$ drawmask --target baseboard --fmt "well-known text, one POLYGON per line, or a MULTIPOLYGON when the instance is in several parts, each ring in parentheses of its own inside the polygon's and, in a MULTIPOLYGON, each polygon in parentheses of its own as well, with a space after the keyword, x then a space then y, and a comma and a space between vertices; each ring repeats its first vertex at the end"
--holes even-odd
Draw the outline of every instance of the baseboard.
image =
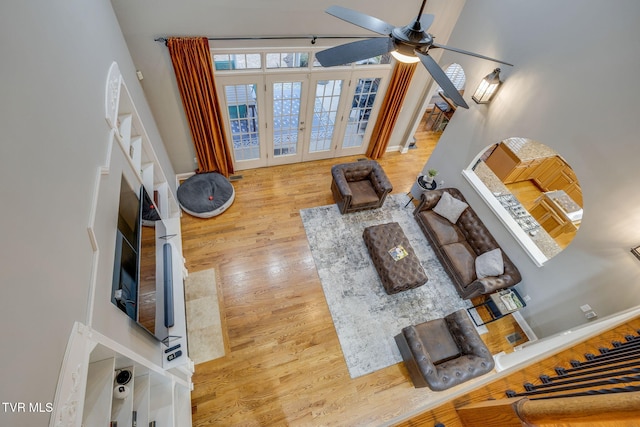
POLYGON ((176 189, 180 185, 182 181, 184 181, 194 175, 195 175, 195 172, 189 172, 187 173, 176 174, 175 176, 176 178, 176 189))
POLYGON ((513 317, 521 328, 527 337, 529 342, 538 340, 537 336, 533 330, 528 324, 520 312, 512 312, 513 317))

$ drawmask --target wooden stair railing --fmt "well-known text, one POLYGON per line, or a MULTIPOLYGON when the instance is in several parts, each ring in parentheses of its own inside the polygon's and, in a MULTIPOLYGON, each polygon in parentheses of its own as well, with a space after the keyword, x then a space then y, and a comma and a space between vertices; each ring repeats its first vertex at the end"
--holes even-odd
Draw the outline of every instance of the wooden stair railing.
POLYGON ((637 335, 625 335, 625 342, 613 341, 611 348, 600 347, 598 356, 587 352, 584 361, 570 360, 571 368, 555 367, 555 375, 541 375, 536 383, 530 382, 525 383, 522 391, 506 390, 506 399, 494 400, 470 404, 457 409, 457 413, 465 427, 504 427, 528 425, 546 425, 596 422, 600 425, 619 425, 610 423, 631 421, 630 425, 637 422, 640 426, 640 329, 637 335))
POLYGON ((528 382, 524 384, 524 391, 518 392, 511 390, 507 390, 506 394, 508 398, 519 397, 542 398, 546 399, 562 397, 567 397, 640 391, 640 330, 638 335, 625 335, 626 342, 612 341, 612 348, 599 348, 599 356, 589 353, 585 354, 585 361, 570 361, 572 368, 555 367, 556 375, 540 375, 538 384, 528 382))
POLYGON ((546 425, 580 423, 586 427, 591 423, 608 423, 619 426, 632 426, 640 420, 640 392, 635 392, 612 395, 603 400, 600 396, 567 397, 547 400, 531 400, 527 398, 516 398, 488 401, 470 404, 457 409, 457 413, 464 427, 521 427, 525 425, 541 426, 546 425))

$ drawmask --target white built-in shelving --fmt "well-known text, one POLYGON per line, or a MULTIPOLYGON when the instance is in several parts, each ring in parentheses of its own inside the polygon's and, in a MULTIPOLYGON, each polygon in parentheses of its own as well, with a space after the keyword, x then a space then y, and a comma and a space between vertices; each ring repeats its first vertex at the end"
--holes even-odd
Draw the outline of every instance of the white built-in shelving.
POLYGON ((55 406, 50 426, 108 426, 115 421, 118 426, 131 426, 135 417, 137 426, 148 426, 151 421, 157 421, 157 425, 172 427, 191 426, 190 398, 191 386, 190 376, 176 375, 140 357, 130 350, 92 330, 81 323, 75 323, 67 356, 72 352, 83 353, 87 355, 73 374, 63 377, 62 389, 68 391, 66 398, 55 406), (116 380, 118 372, 123 369, 127 369, 133 374, 126 386, 130 390, 127 396, 120 398, 113 393, 118 384, 116 380))
POLYGON ((168 180, 161 168, 150 141, 124 80, 120 76, 120 79, 110 79, 107 88, 118 90, 118 94, 110 97, 118 100, 115 111, 106 111, 107 122, 115 131, 115 135, 131 166, 136 173, 141 183, 150 195, 157 191, 159 208, 164 219, 180 215, 179 205, 168 188, 167 184, 168 180), (120 83, 116 85, 112 80, 116 80, 120 83), (115 117, 113 123, 110 117, 115 117))
MULTIPOLYGON (((137 353, 135 349, 102 334, 88 325, 76 321, 72 331, 60 374, 50 426, 108 426, 115 421, 119 427, 134 425, 134 416, 137 426, 148 426, 150 422, 157 421, 157 426, 182 427, 191 425, 191 409, 190 398, 193 363, 189 358, 186 337, 186 315, 184 305, 184 278, 186 274, 182 252, 180 224, 180 211, 130 94, 115 61, 108 72, 105 99, 106 122, 111 129, 112 143, 109 148, 109 157, 113 156, 116 144, 120 147, 133 174, 154 200, 161 217, 156 223, 156 255, 158 271, 162 271, 162 246, 166 241, 171 244, 174 311, 175 324, 168 332, 174 337, 170 345, 180 344, 183 356, 168 361, 163 343, 157 342, 157 354, 152 360, 137 353), (117 372, 125 367, 134 374, 128 384, 129 394, 123 399, 114 396, 117 372)), ((97 202, 100 198, 98 178, 94 197, 89 228, 90 239, 98 260, 99 242, 92 223, 97 215, 97 202)), ((98 176, 110 173, 110 165, 99 168, 98 176)), ((112 304, 107 301, 92 301, 92 304, 112 304)), ((93 299, 99 292, 92 288, 90 295, 93 299)), ((158 280, 164 279, 161 273, 158 280)), ((95 278, 92 287, 96 286, 95 278)))

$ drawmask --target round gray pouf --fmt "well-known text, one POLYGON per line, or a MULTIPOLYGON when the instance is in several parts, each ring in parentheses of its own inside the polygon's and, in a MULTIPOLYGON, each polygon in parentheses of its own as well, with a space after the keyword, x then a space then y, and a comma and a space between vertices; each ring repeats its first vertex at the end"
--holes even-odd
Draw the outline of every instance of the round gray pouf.
POLYGON ((197 174, 190 177, 179 186, 177 190, 177 198, 183 210, 191 215, 202 218, 210 218, 218 215, 222 213, 233 203, 235 196, 235 191, 233 186, 226 177, 216 172, 210 172, 197 174))

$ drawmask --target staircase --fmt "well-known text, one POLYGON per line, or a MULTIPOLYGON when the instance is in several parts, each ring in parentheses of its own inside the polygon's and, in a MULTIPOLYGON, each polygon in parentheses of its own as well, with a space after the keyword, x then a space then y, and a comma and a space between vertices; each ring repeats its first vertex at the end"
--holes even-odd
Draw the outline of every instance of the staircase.
POLYGON ((469 427, 551 426, 557 425, 568 426, 640 426, 640 329, 632 334, 627 334, 611 342, 610 346, 600 347, 594 353, 585 353, 582 360, 569 360, 566 366, 555 367, 554 372, 544 373, 534 380, 525 382, 519 390, 508 389, 505 393, 505 399, 492 400, 470 404, 456 409, 462 426, 469 427))
POLYGON ((640 391, 640 330, 634 335, 626 335, 623 341, 613 341, 610 347, 602 347, 598 349, 598 354, 586 353, 583 361, 573 360, 569 361, 570 367, 556 367, 554 375, 541 375, 536 383, 527 382, 523 386, 524 390, 518 392, 513 390, 506 391, 507 398, 526 397, 530 399, 545 399, 597 395, 640 391))

